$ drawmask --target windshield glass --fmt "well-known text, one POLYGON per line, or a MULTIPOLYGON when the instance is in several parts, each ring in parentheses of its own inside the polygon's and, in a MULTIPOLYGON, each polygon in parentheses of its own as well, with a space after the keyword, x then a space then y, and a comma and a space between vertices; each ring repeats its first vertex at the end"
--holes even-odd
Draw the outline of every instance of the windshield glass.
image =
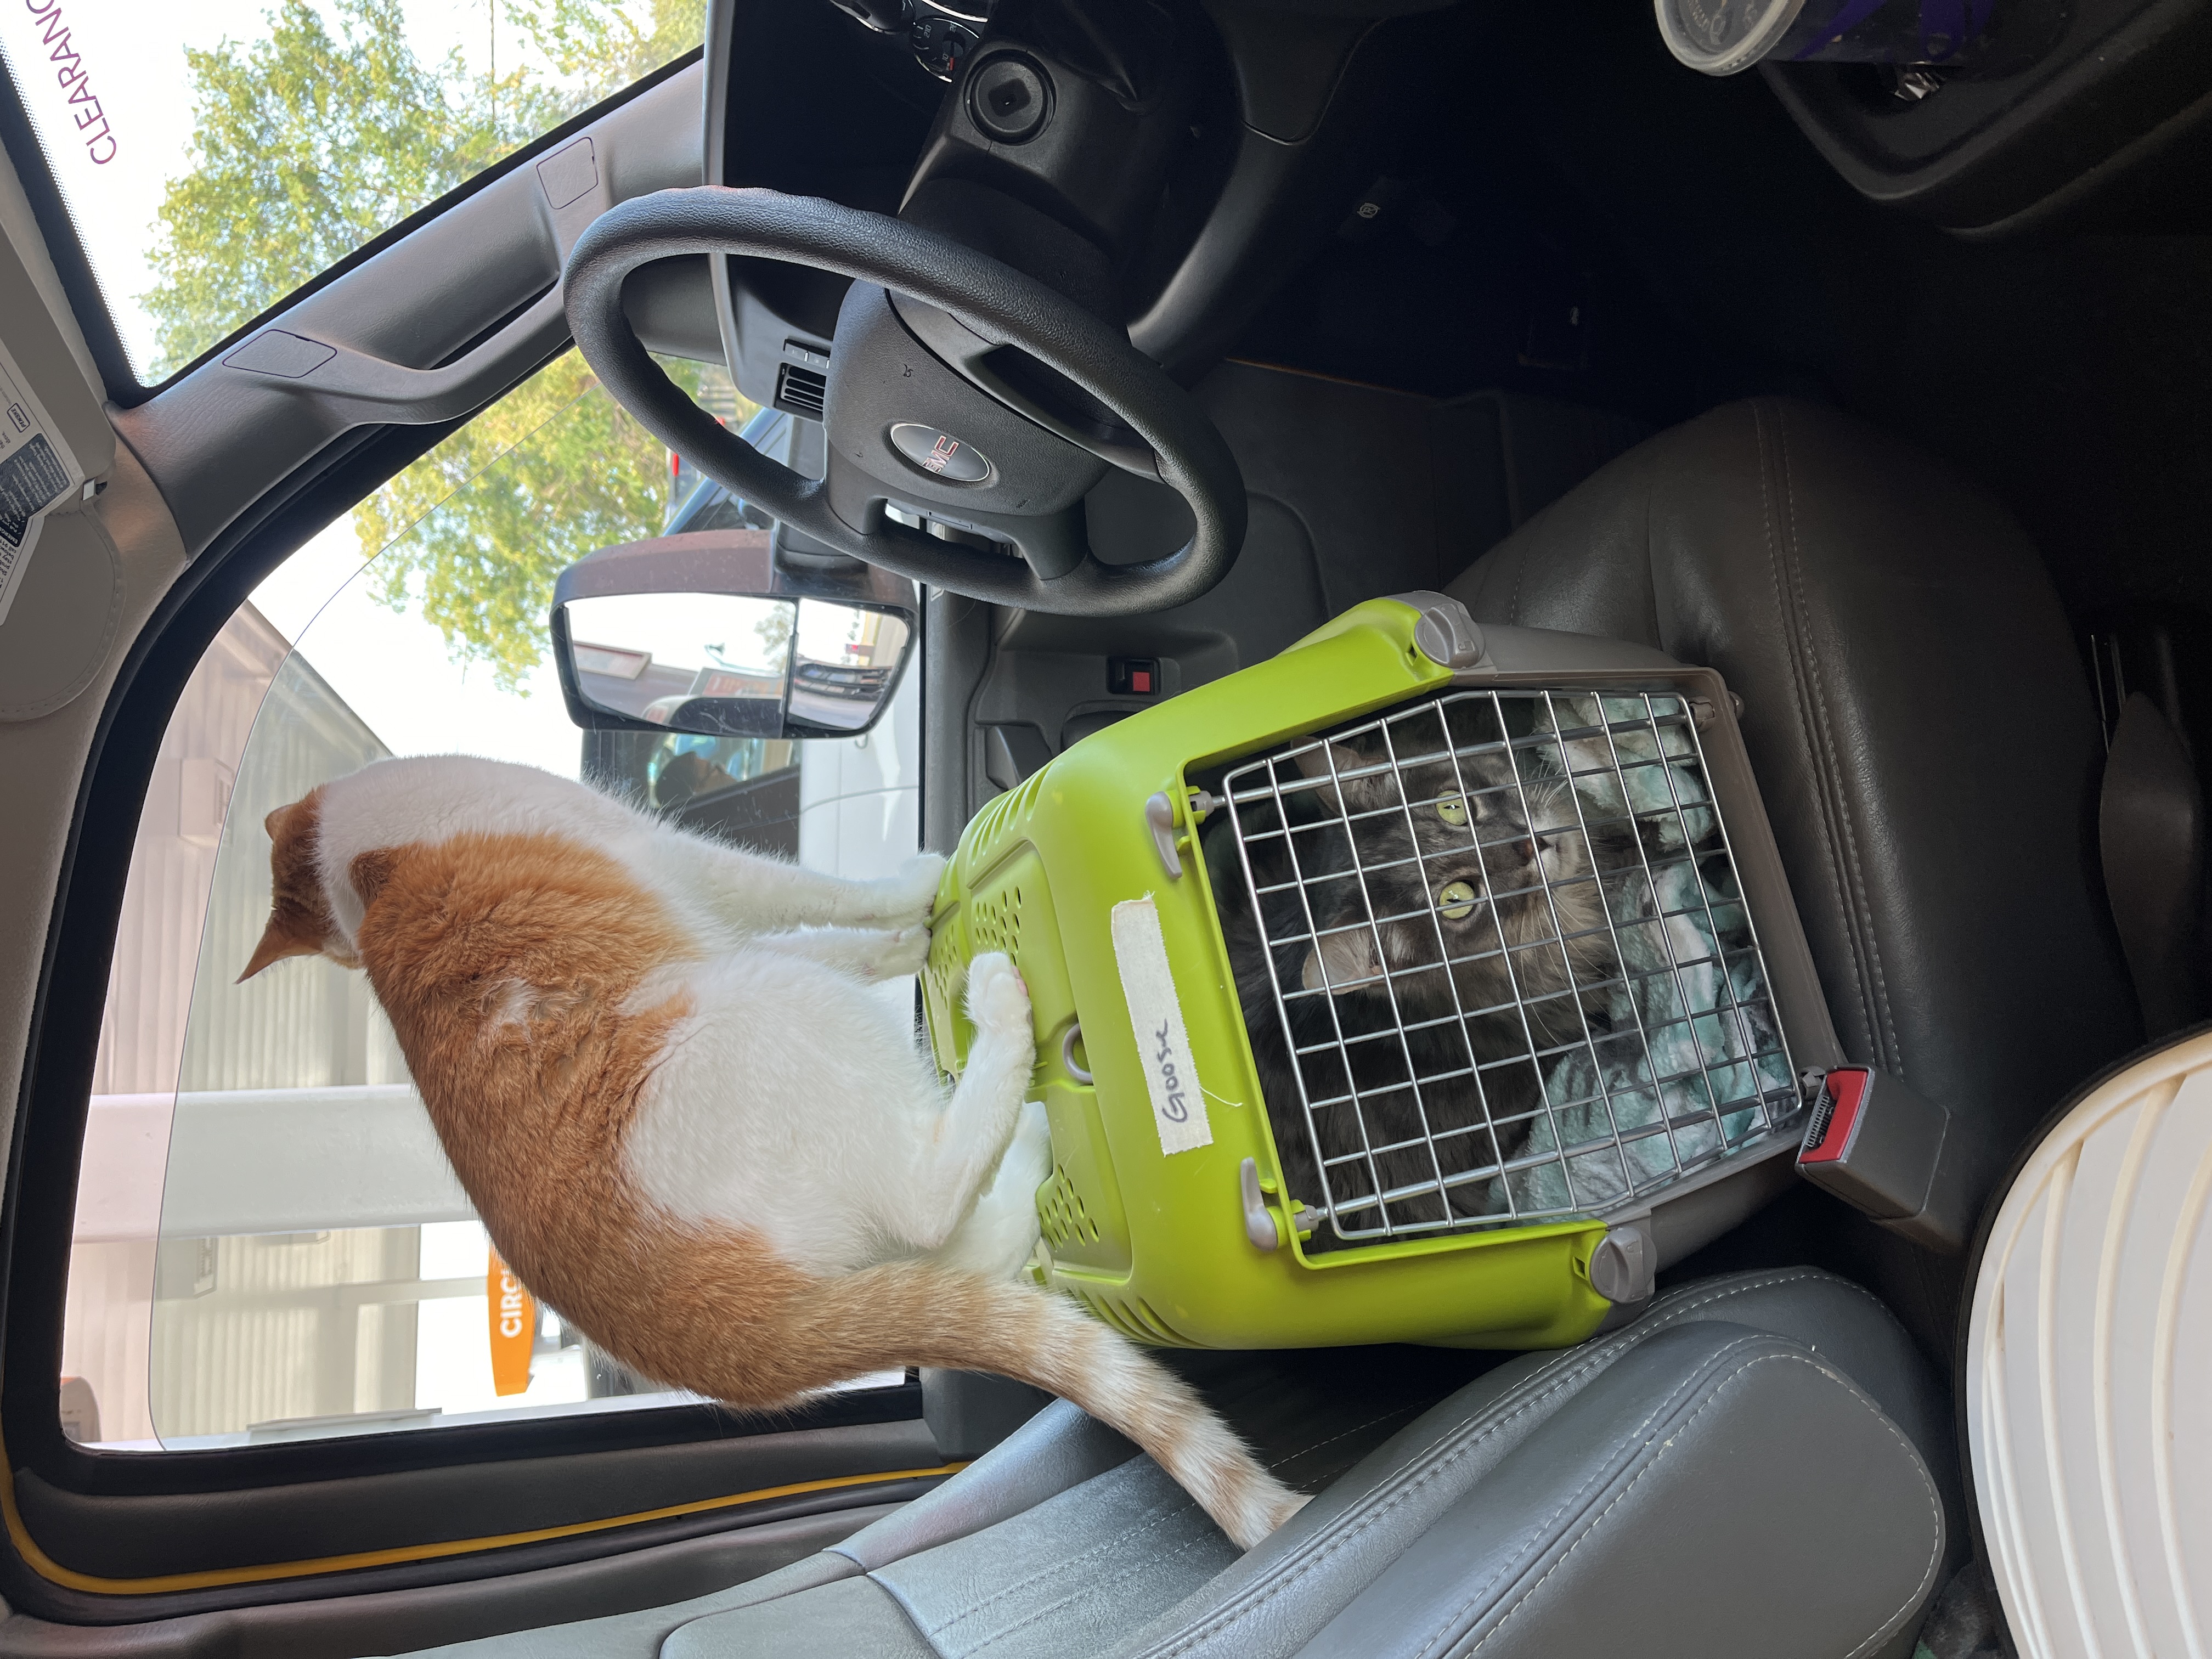
POLYGON ((207 0, 124 6, 76 0, 11 0, 0 9, 0 50, 68 207, 135 374, 149 386, 176 372, 285 295, 392 225, 554 127, 699 44, 706 0, 286 0, 264 11, 207 0))

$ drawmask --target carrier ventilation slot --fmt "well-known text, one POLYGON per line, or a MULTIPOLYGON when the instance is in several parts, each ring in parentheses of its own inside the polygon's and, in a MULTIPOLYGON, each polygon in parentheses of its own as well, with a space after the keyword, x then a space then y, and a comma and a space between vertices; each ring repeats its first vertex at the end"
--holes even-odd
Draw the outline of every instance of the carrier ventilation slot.
POLYGON ((1029 813, 1041 792, 1046 774, 1042 769, 1017 787, 997 794, 982 807, 970 832, 969 843, 978 863, 988 865, 1000 837, 1029 813))
POLYGON ((1064 1167, 1056 1165, 1054 1178, 1039 1206, 1042 1231, 1048 1244, 1056 1251, 1101 1239, 1101 1230, 1089 1214, 1079 1193, 1064 1167))
MULTIPOLYGON (((960 940, 960 930, 940 918, 937 923, 925 972, 928 994, 933 1007, 951 1011, 958 1006, 957 996, 963 979, 964 963, 960 940)), ((941 1055, 946 1053, 941 1047, 938 1051, 941 1055)))
POLYGON ((1079 1284, 1066 1285, 1100 1320, 1121 1334, 1145 1345, 1199 1346, 1164 1319, 1141 1297, 1124 1297, 1079 1284))
POLYGON ((1246 909, 1227 927, 1240 983, 1261 986, 1269 1028, 1251 1032, 1290 1191, 1328 1218, 1309 1249, 1607 1212, 1656 1191, 1729 1153, 1794 1125, 1802 1105, 1689 705, 1678 696, 1500 690, 1455 691, 1238 766, 1221 786, 1245 891, 1224 890, 1221 902, 1246 909), (1280 1145, 1294 1125, 1305 1144, 1280 1145))
POLYGON ((1018 884, 988 897, 978 897, 971 901, 969 928, 974 953, 1000 951, 1018 959, 1021 941, 1024 896, 1018 884))
POLYGON ((773 405, 785 411, 818 421, 823 418, 828 380, 824 373, 788 362, 780 364, 773 405))
POLYGON ((939 921, 924 969, 929 991, 948 1012, 957 1013, 964 989, 969 957, 994 951, 1019 960, 1024 891, 1018 883, 994 893, 972 896, 965 903, 964 926, 969 949, 963 955, 957 931, 939 921))

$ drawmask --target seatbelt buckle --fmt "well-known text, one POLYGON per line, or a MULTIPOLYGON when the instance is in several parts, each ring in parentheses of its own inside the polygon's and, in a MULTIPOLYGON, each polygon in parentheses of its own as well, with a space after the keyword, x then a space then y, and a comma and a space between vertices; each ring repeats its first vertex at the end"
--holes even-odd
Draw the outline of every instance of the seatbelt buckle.
POLYGON ((1826 1072, 1796 1162, 1801 1175, 1913 1243, 1946 1253, 1963 1250, 1974 1218, 1966 1174, 1966 1149, 1949 1113, 1896 1079, 1869 1066, 1844 1066, 1826 1072))

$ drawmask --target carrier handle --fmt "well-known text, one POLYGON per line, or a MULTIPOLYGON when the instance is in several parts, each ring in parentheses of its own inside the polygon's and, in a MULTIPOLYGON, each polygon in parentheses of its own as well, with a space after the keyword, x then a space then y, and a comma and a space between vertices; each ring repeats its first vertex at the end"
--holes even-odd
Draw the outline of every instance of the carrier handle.
POLYGON ((1075 1082, 1087 1085, 1094 1083, 1093 1073, 1079 1063, 1074 1057, 1075 1046, 1081 1040, 1082 1031, 1080 1021, 1072 1023, 1063 1036, 1060 1051, 1062 1068, 1075 1082))

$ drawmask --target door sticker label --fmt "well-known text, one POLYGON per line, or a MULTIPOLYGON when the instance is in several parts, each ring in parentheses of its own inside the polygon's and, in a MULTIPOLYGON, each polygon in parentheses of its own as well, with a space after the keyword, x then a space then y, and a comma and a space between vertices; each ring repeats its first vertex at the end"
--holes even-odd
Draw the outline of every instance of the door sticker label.
POLYGON ((49 510, 70 500, 86 477, 75 457, 33 393, 4 343, 0 343, 0 623, 4 623, 49 510))
POLYGON ((1116 903, 1111 914, 1111 933, 1121 979, 1138 1043, 1163 1152, 1169 1155, 1211 1146, 1212 1140, 1204 1098, 1174 986, 1156 903, 1150 897, 1116 903))

